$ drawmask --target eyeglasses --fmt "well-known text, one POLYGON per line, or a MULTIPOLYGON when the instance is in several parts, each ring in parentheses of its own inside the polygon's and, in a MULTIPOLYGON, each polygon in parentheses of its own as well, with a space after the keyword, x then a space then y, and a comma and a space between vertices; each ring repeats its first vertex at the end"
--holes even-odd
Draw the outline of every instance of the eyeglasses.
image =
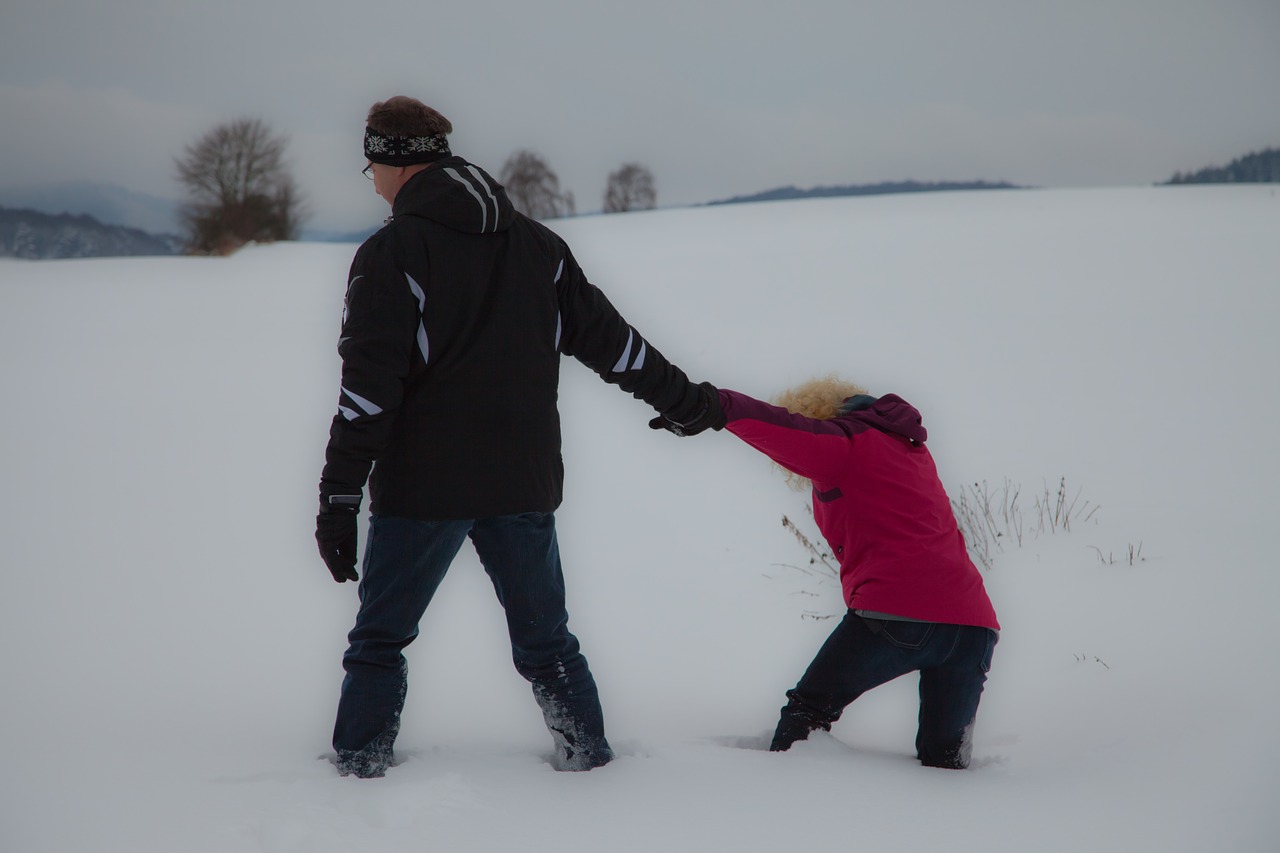
POLYGON ((371 180, 374 180, 373 165, 374 164, 370 163, 362 170, 362 174, 367 178, 371 180))

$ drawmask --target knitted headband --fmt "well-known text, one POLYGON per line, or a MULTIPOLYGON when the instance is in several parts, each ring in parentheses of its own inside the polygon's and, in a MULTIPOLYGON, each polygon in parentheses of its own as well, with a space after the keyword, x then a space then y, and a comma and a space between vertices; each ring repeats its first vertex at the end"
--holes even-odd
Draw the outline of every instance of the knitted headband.
POLYGON ((370 128, 366 128, 364 139, 364 155, 370 162, 387 165, 402 166, 435 161, 451 155, 446 135, 412 136, 390 136, 381 134, 370 128))

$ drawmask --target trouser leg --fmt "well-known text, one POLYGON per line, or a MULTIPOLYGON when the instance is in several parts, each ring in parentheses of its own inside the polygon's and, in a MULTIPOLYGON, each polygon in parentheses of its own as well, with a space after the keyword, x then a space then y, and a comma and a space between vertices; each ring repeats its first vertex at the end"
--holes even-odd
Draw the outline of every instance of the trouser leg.
POLYGON ((916 743, 918 758, 924 765, 952 769, 968 768, 972 750, 972 733, 981 695, 991 663, 996 634, 988 629, 969 626, 959 626, 954 650, 941 664, 921 669, 919 726, 916 743))
POLYGON ((345 673, 333 737, 340 772, 366 777, 383 775, 393 761, 393 745, 397 735, 407 687, 407 665, 402 652, 417 636, 419 622, 465 537, 470 521, 429 522, 389 517, 372 518, 359 589, 360 606, 343 661, 345 673))
POLYGON ((770 747, 771 751, 786 751, 796 741, 806 739, 813 730, 829 730, 848 705, 864 692, 913 670, 913 655, 881 640, 870 628, 867 621, 848 611, 821 648, 796 686, 787 692, 788 702, 783 708, 770 747))
POLYGON ((478 520, 471 533, 477 552, 505 610, 515 668, 530 684, 556 745, 558 769, 585 770, 607 763, 613 756, 604 734, 603 716, 596 684, 576 638, 569 630, 565 598, 565 586, 552 514, 531 513, 478 520))

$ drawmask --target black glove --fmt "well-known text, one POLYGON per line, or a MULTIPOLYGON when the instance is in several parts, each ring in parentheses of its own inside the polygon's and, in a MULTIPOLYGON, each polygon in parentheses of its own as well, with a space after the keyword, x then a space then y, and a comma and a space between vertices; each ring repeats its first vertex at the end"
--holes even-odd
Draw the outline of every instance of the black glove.
POLYGON ((357 558, 357 526, 361 496, 360 491, 334 487, 330 484, 321 483, 321 506, 316 521, 316 538, 320 553, 323 559, 336 582, 357 581, 359 577, 355 569, 357 558))
POLYGON ((689 401, 683 403, 678 407, 650 420, 648 425, 652 429, 664 429, 680 437, 695 435, 708 429, 719 430, 725 426, 726 418, 720 402, 718 389, 709 382, 704 382, 694 388, 695 393, 689 401))

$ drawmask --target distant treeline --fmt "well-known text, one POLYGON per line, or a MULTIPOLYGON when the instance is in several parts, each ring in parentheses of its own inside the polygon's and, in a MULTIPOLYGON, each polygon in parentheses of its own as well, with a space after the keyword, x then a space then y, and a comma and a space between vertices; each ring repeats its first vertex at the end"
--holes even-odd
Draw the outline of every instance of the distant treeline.
POLYGON ((1263 183, 1280 182, 1280 149, 1269 148, 1259 152, 1251 153, 1233 161, 1225 167, 1208 167, 1192 173, 1177 173, 1165 185, 1184 184, 1230 183, 1263 183))
POLYGON ((897 181, 872 184, 836 186, 821 186, 803 190, 793 186, 783 187, 749 195, 707 202, 711 205, 780 200, 928 192, 969 190, 1021 189, 1018 185, 1002 181, 994 182, 981 180, 961 182, 937 182, 897 181))

